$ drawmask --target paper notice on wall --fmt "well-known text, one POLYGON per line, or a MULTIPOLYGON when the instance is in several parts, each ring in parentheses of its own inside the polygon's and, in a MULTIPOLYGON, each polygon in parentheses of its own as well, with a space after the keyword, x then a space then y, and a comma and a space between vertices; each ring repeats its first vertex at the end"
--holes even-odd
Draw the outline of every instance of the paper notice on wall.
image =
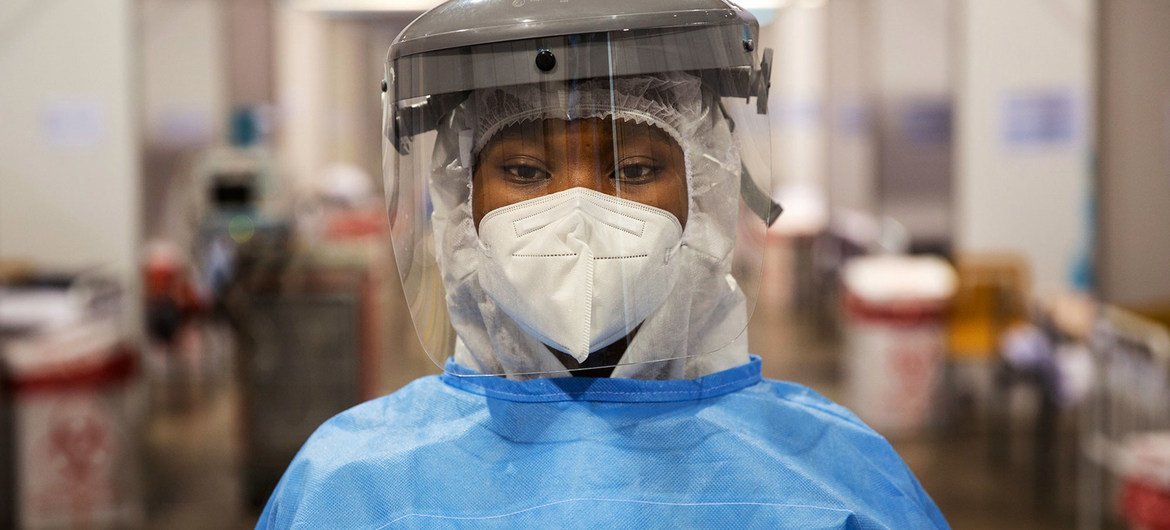
POLYGON ((1006 145, 1015 147, 1044 146, 1051 147, 1066 146, 1074 143, 1079 133, 1078 120, 1081 113, 1076 99, 1069 90, 1042 90, 1040 91, 1011 93, 1004 97, 1002 109, 1002 130, 1003 140, 1006 145))
POLYGON ((820 99, 813 97, 782 99, 777 102, 773 116, 773 122, 782 130, 811 130, 820 126, 822 109, 820 99))
POLYGON ((43 139, 48 146, 59 148, 82 148, 95 146, 101 142, 108 132, 107 116, 104 109, 98 104, 91 102, 65 101, 56 101, 46 104, 41 113, 41 126, 43 139))
POLYGON ((928 97, 911 99, 902 104, 901 121, 903 135, 911 143, 917 145, 935 145, 950 144, 952 136, 953 108, 950 99, 928 97))
POLYGON ((150 129, 151 137, 148 141, 165 146, 177 148, 197 148, 214 142, 214 129, 210 113, 202 109, 194 108, 173 107, 162 110, 154 119, 150 129))
POLYGON ((836 131, 847 136, 862 136, 871 132, 873 118, 870 104, 858 97, 851 99, 846 99, 839 104, 837 110, 836 131))

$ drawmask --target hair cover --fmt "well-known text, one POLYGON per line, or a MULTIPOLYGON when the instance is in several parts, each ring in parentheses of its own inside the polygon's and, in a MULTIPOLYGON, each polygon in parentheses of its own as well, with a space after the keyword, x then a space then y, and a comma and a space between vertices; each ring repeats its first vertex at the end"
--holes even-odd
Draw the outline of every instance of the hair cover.
POLYGON ((740 159, 727 121, 718 109, 716 97, 703 88, 698 77, 680 72, 563 84, 501 87, 478 91, 448 115, 438 129, 431 169, 432 224, 440 269, 451 320, 457 335, 454 357, 458 363, 483 373, 501 373, 517 379, 570 375, 558 358, 495 305, 480 285, 476 273, 484 256, 473 219, 471 190, 474 155, 500 130, 520 122, 544 119, 612 118, 660 127, 679 143, 687 160, 688 218, 675 262, 682 278, 663 305, 643 322, 611 377, 646 379, 695 378, 748 362, 745 328, 747 317, 745 297, 730 273, 739 207, 740 159))

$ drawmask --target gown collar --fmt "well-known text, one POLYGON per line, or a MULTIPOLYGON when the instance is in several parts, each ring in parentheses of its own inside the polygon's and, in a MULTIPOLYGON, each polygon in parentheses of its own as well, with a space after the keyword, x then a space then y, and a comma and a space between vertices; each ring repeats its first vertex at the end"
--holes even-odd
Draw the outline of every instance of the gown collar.
POLYGON ((486 376, 454 362, 453 358, 448 360, 441 378, 447 385, 472 393, 492 398, 518 402, 541 402, 576 401, 626 403, 650 403, 692 401, 724 395, 761 382, 761 359, 753 354, 747 363, 733 368, 694 379, 670 380, 650 380, 572 377, 542 378, 519 381, 493 376, 486 376))

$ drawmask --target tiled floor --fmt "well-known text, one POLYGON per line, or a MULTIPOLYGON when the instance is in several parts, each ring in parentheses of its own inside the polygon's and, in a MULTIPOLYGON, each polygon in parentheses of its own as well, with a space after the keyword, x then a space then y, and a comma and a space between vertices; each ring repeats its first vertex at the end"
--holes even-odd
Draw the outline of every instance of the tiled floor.
MULTIPOLYGON (((206 385, 202 390, 178 392, 182 396, 161 407, 149 429, 149 467, 150 527, 163 529, 204 528, 248 528, 255 524, 256 514, 243 505, 239 476, 238 389, 228 377, 219 384, 206 385)), ((1070 509, 1043 510, 1035 507, 1031 469, 1028 465, 1026 437, 1014 440, 1018 450, 1007 464, 991 465, 986 434, 977 426, 952 427, 947 433, 896 441, 895 445, 956 529, 1051 529, 1072 527, 1070 509)), ((839 347, 818 338, 772 298, 762 296, 748 331, 756 352, 764 358, 765 376, 802 382, 835 399, 840 399, 839 347)), ((411 373, 433 368, 412 363, 411 373)), ((414 374, 398 372, 399 385, 414 374)))

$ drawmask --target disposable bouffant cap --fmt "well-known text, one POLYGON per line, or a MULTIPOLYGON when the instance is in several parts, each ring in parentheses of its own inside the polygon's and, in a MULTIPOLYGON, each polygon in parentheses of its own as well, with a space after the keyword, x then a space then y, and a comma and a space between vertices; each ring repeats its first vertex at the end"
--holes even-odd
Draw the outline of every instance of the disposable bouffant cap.
POLYGON ((597 118, 608 118, 658 127, 667 133, 681 146, 696 130, 703 116, 700 78, 682 73, 662 74, 593 80, 574 84, 571 88, 564 84, 548 85, 531 84, 499 87, 476 91, 474 95, 476 114, 474 138, 474 153, 478 153, 497 133, 515 124, 548 119, 575 120, 597 118))

